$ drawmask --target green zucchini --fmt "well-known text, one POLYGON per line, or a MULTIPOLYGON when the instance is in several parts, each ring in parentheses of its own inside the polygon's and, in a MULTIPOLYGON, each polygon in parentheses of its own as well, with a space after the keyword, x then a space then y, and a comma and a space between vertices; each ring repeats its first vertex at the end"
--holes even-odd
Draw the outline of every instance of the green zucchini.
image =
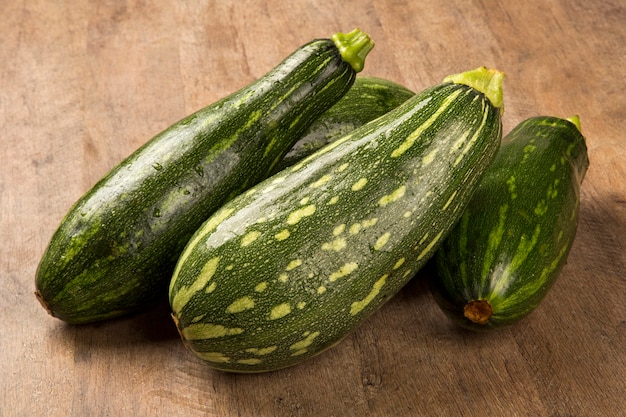
POLYGON ((305 133, 274 168, 275 173, 300 161, 325 145, 330 143, 360 126, 384 114, 397 107, 416 93, 392 81, 376 77, 358 76, 349 91, 334 105, 311 124, 305 133))
POLYGON ((494 161, 487 171, 462 218, 435 255, 435 273, 431 274, 431 287, 435 299, 446 315, 463 327, 475 330, 493 330, 517 322, 534 310, 551 288, 565 263, 577 230, 580 188, 589 163, 585 139, 579 130, 577 117, 570 120, 544 116, 526 119, 506 135, 494 161))
POLYGON ((402 287, 427 260, 460 216, 481 175, 495 154, 501 138, 502 73, 481 68, 457 76, 447 77, 443 83, 423 91, 388 113, 360 127, 225 204, 196 232, 181 255, 170 284, 170 303, 175 321, 184 342, 197 356, 216 369, 237 372, 263 372, 290 366, 319 353, 337 343, 402 287), (482 90, 463 84, 475 80, 482 90))
POLYGON ((330 39, 314 40, 299 48, 263 77, 227 97, 183 119, 152 139, 122 162, 101 180, 72 207, 53 236, 40 262, 36 276, 37 297, 52 315, 70 323, 86 323, 115 317, 137 311, 160 297, 166 302, 168 285, 177 259, 191 235, 221 205, 269 175, 273 166, 293 145, 312 121, 340 99, 352 84, 373 44, 368 35, 357 29, 347 34, 336 34, 330 39))

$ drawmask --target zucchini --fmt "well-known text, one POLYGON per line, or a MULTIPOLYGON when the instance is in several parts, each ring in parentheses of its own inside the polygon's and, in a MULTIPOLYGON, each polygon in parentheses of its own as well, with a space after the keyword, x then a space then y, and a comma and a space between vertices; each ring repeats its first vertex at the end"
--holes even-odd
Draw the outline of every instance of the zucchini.
POLYGON ((191 235, 221 205, 269 175, 273 166, 293 145, 312 121, 340 99, 352 84, 373 44, 368 35, 357 29, 347 34, 336 33, 331 39, 314 40, 299 48, 263 77, 234 93, 183 119, 156 136, 118 165, 81 198, 69 211, 54 234, 40 262, 36 276, 37 297, 52 315, 69 323, 84 323, 107 319, 134 312, 162 297, 166 303, 168 284, 177 259, 191 235))
POLYGON ((463 327, 475 330, 493 330, 517 322, 535 309, 551 288, 565 263, 577 230, 580 188, 589 163, 585 139, 579 130, 577 117, 568 120, 552 117, 542 116, 528 119, 519 124, 505 137, 493 164, 489 167, 468 207, 458 224, 445 241, 434 258, 435 273, 430 275, 432 292, 436 301, 446 315, 463 327))
POLYGON ((395 109, 346 135, 225 204, 196 232, 181 255, 170 284, 170 302, 174 320, 185 344, 212 368, 234 372, 263 372, 294 365, 336 344, 401 288, 427 260, 460 216, 481 175, 494 156, 501 138, 501 72, 481 68, 453 77, 414 96, 395 109), (480 84, 478 90, 462 83, 480 84))
POLYGON ((274 168, 275 173, 300 161, 325 145, 330 143, 360 126, 384 114, 397 107, 416 93, 392 81, 376 77, 358 76, 349 91, 334 105, 311 124, 305 133, 274 168))

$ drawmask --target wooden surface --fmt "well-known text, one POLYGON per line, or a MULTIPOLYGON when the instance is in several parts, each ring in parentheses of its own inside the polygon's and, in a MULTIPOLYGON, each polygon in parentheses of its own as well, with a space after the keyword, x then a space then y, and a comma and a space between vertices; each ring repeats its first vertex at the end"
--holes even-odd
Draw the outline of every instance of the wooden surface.
POLYGON ((0 204, 0 314, 0 416, 508 416, 569 417, 626 415, 626 28, 626 4, 621 0, 535 0, 519 2, 478 0, 294 1, 37 1, 0 1, 0 204), (439 82, 448 74, 484 65, 505 70, 505 132, 526 117, 543 114, 565 117, 579 113, 588 142, 591 165, 583 185, 580 228, 566 268, 540 308, 518 325, 494 334, 474 334, 458 330, 440 313, 423 282, 423 272, 360 328, 332 350, 298 366, 269 374, 236 375, 213 372, 183 347, 165 308, 98 325, 71 327, 47 315, 33 296, 35 270, 43 249, 70 205, 121 159, 171 123, 259 77, 304 42, 359 26, 377 41, 363 73, 393 79, 416 91, 439 82))

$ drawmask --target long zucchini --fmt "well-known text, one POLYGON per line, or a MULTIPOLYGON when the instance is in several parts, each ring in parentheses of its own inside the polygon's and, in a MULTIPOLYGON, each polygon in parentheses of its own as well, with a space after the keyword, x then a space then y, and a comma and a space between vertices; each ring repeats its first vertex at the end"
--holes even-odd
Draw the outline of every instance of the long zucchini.
POLYGON ((36 276, 37 297, 52 315, 70 323, 83 323, 106 319, 137 311, 160 297, 166 300, 168 284, 177 259, 191 235, 211 214, 227 201, 266 177, 273 167, 293 145, 312 121, 342 97, 352 84, 373 44, 368 35, 358 29, 347 34, 336 33, 331 39, 315 40, 299 48, 263 77, 229 96, 183 119, 152 139, 113 169, 78 201, 64 218, 41 259, 36 276))
POLYGON ((585 139, 579 130, 578 117, 567 120, 554 117, 543 116, 526 119, 506 135, 494 162, 487 171, 461 220, 435 255, 436 273, 431 275, 431 286, 435 299, 444 312, 462 327, 475 330, 491 330, 515 323, 536 309, 556 280, 566 261, 577 230, 580 188, 589 163, 585 139))
POLYGON ((262 372, 290 366, 319 353, 337 343, 400 289, 428 259, 461 215, 480 177, 496 153, 501 137, 502 73, 481 68, 477 70, 446 78, 445 82, 417 94, 395 109, 346 135, 225 204, 196 232, 181 255, 170 285, 170 302, 175 322, 186 345, 212 368, 236 372, 262 372))

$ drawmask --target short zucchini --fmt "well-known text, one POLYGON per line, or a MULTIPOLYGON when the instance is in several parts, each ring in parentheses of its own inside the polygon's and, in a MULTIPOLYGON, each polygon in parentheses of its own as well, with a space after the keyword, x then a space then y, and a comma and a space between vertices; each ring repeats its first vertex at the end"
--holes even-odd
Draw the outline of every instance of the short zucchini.
POLYGON ((403 86, 387 79, 365 76, 358 76, 349 91, 334 105, 311 124, 305 133, 274 168, 274 173, 298 162, 328 144, 366 123, 392 110, 414 95, 415 93, 403 86))
POLYGON ((52 315, 70 323, 83 323, 112 318, 139 310, 160 297, 166 300, 168 284, 177 259, 191 235, 222 204, 268 176, 272 168, 302 135, 311 122, 335 103, 348 91, 373 44, 368 35, 358 29, 347 34, 336 33, 331 39, 315 40, 299 48, 263 77, 229 96, 183 119, 152 139, 116 167, 81 198, 70 210, 53 236, 40 262, 36 277, 37 296, 52 315))
POLYGON ((577 117, 570 120, 543 116, 525 120, 506 135, 494 162, 488 169, 462 218, 435 255, 436 274, 431 274, 431 286, 435 299, 444 312, 462 327, 477 330, 493 330, 517 322, 535 309, 551 288, 565 263, 577 230, 580 188, 589 163, 585 139, 579 130, 577 117))
POLYGON ((235 372, 263 372, 294 365, 336 344, 401 288, 428 259, 461 215, 482 174, 495 155, 501 139, 502 73, 481 68, 455 76, 410 98, 394 110, 358 128, 225 204, 195 233, 180 258, 170 285, 170 302, 175 322, 186 345, 212 368, 235 372))

